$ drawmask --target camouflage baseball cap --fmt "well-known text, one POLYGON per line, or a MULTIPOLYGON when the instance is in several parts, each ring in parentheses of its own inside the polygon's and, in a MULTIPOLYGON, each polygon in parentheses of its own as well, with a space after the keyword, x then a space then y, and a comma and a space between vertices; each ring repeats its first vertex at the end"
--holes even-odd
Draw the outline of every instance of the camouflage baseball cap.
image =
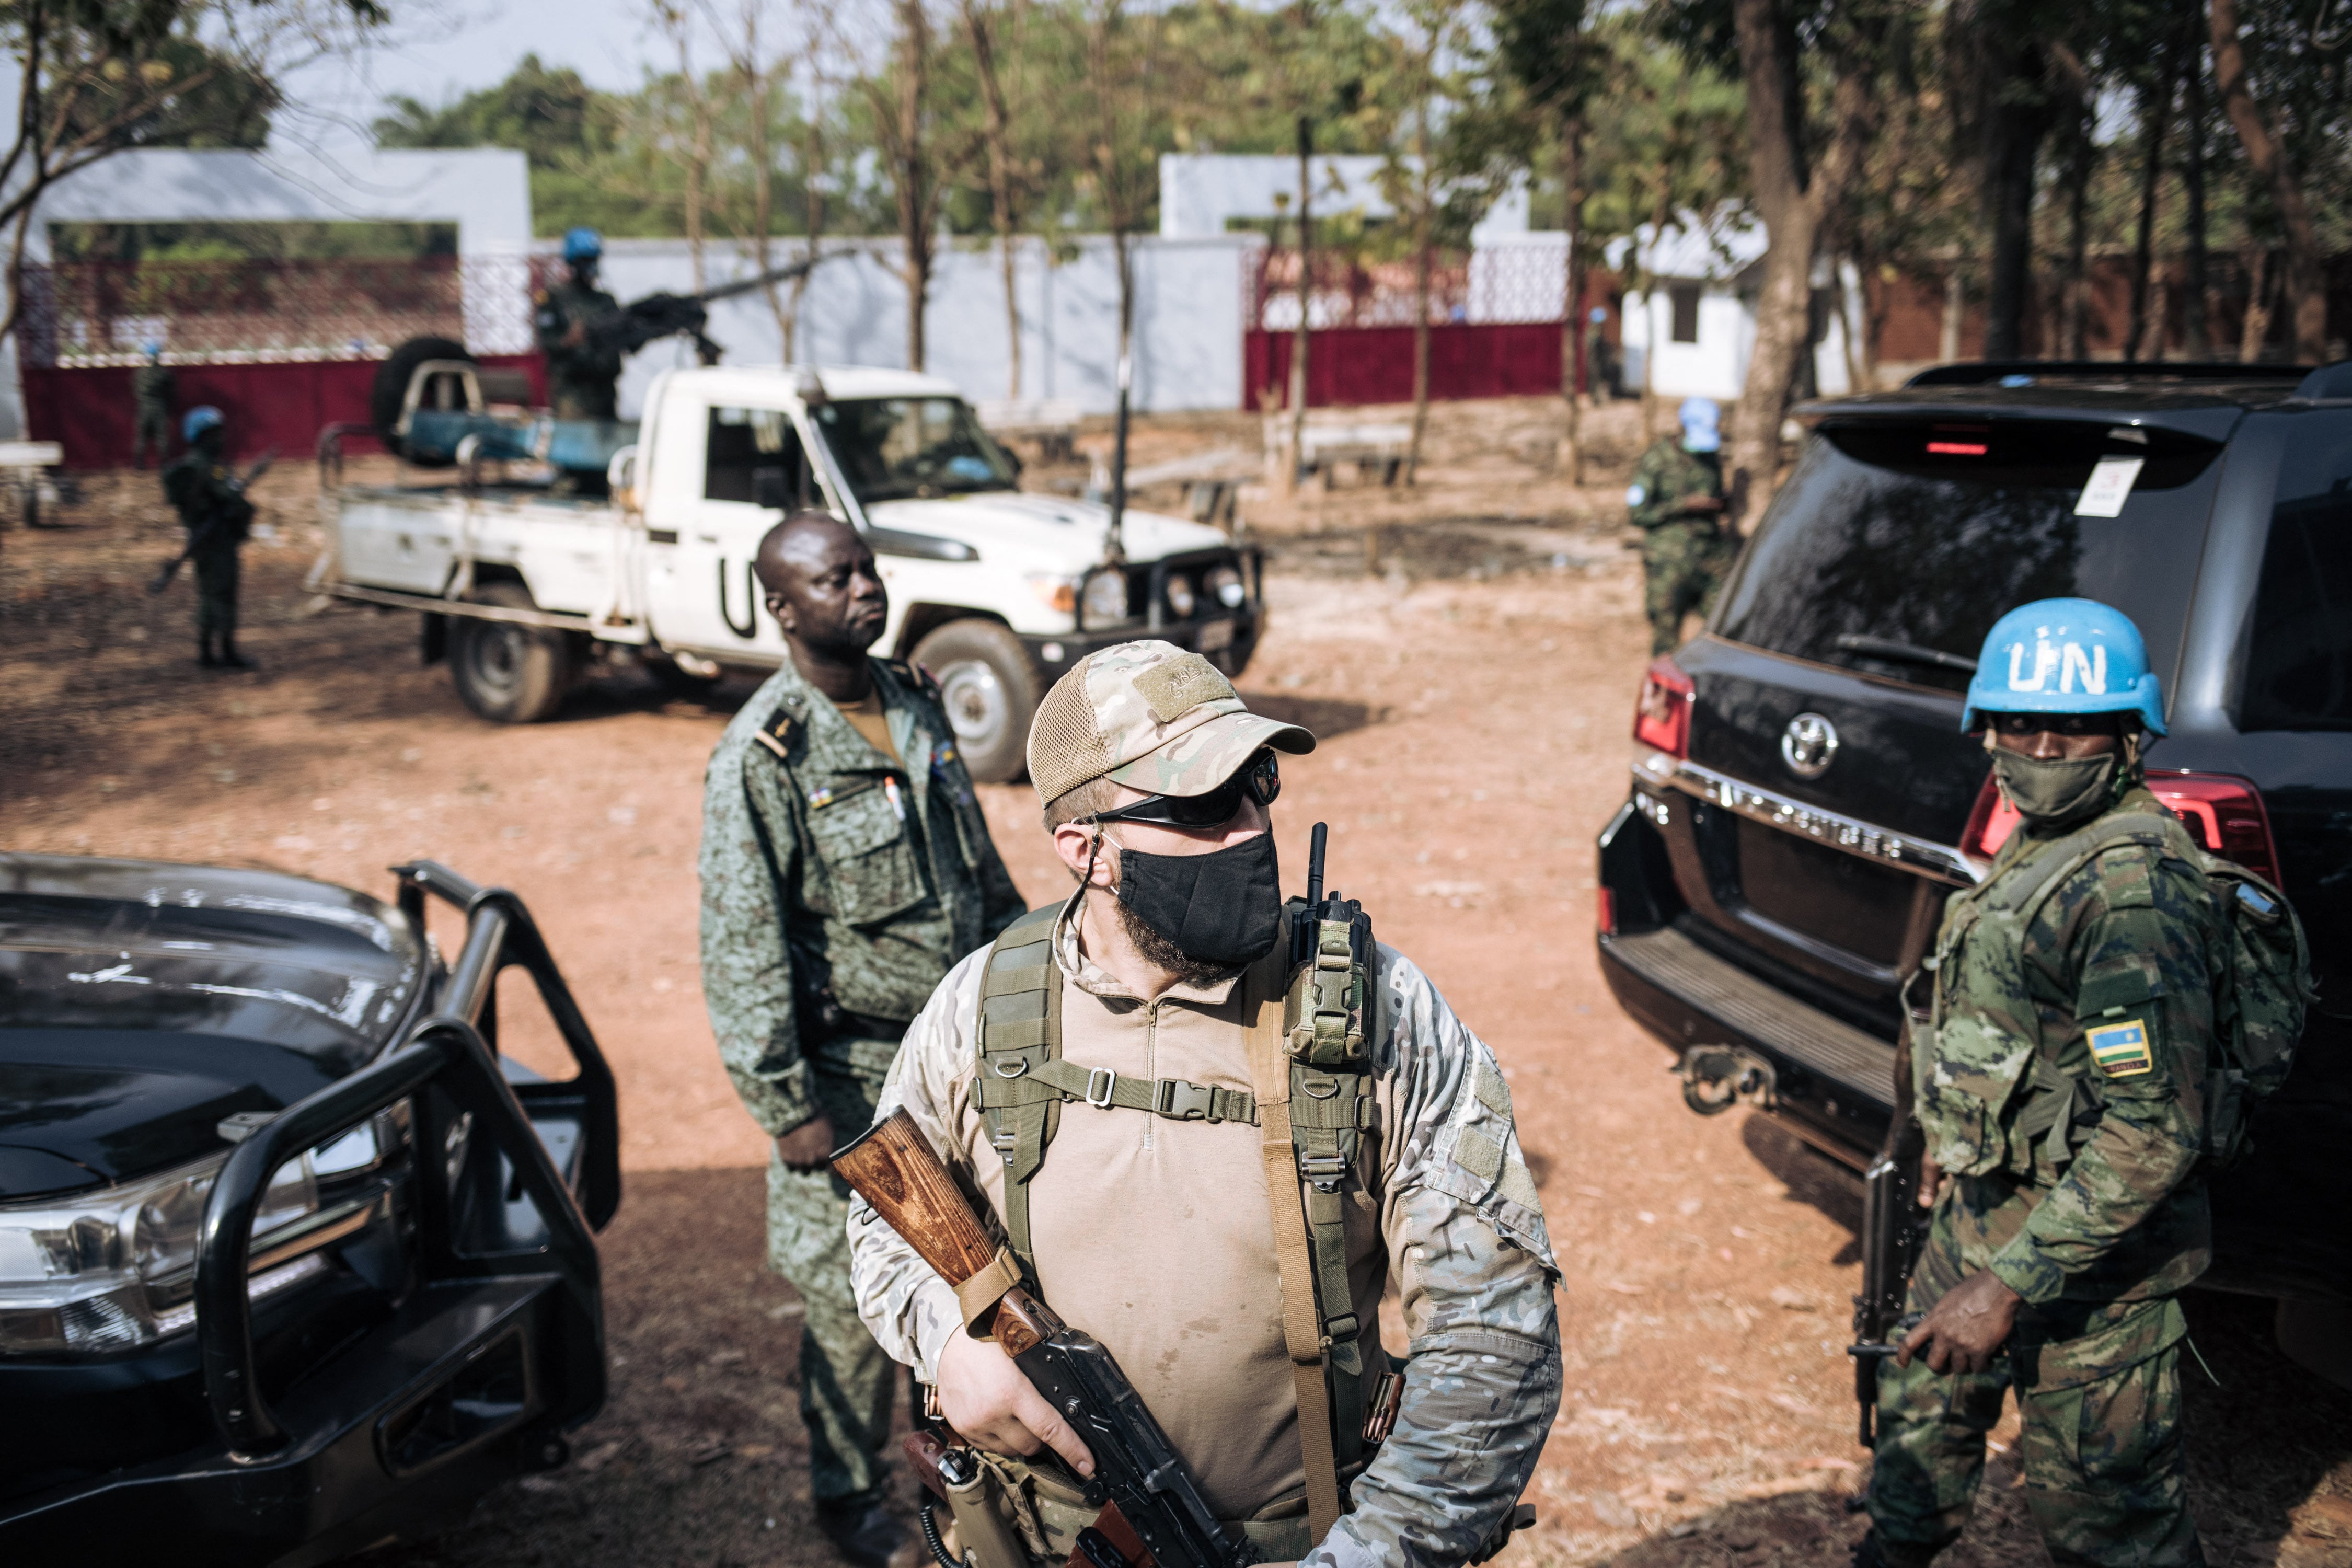
POLYGON ((1094 780, 1104 777, 1147 793, 1181 796, 1205 794, 1216 788, 1265 746, 1297 754, 1312 751, 1316 742, 1309 731, 1249 711, 1227 678, 1205 658, 1159 639, 1118 644, 1088 655, 1060 678, 1040 704, 1026 745, 1030 775, 1045 805, 1094 780))

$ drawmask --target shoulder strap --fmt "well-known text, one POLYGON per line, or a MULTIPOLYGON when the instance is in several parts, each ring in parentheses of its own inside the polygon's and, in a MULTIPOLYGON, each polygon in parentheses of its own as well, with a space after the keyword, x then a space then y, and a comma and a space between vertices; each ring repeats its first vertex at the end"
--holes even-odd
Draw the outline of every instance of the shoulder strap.
POLYGON ((2054 841, 2018 866, 1990 900, 2013 916, 2021 926, 2030 921, 2040 907, 2070 876, 2108 850, 2130 844, 2178 852, 2165 830, 2168 825, 2144 813, 2111 813, 2054 841))
POLYGON ((1061 986, 1049 945, 1060 904, 1048 904, 1020 917, 997 937, 986 963, 977 1023, 980 1049, 973 1099, 988 1118, 992 1144, 1004 1161, 1004 1217, 1012 1248, 1034 1273, 1029 1221, 1029 1181, 1040 1166, 1058 1121, 1061 1096, 1032 1073, 1059 1058, 1061 986))
POLYGON ((1310 1251, 1298 1153, 1294 1145, 1291 1110, 1292 1080, 1283 1026, 1282 947, 1278 947, 1244 975, 1248 1062, 1260 1115, 1261 1146, 1280 1282, 1286 1346, 1293 1364, 1311 1538, 1319 1542, 1336 1523, 1340 1512, 1332 1403, 1326 1375, 1324 1325, 1318 1321, 1315 1263, 1310 1251))

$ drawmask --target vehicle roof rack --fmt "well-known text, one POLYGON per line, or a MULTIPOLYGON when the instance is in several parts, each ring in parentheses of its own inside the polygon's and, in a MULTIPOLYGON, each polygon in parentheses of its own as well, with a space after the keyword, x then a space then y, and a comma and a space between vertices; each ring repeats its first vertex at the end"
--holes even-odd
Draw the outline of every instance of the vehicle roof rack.
MULTIPOLYGON (((1994 384, 2014 377, 2027 378, 2018 384, 2046 379, 2150 379, 2231 381, 2315 378, 2322 374, 2304 365, 2253 363, 2216 362, 2032 361, 1959 362, 1933 367, 1916 374, 1904 384, 1906 388, 1994 384)), ((2352 371, 2347 371, 2346 382, 2352 384, 2352 371)))

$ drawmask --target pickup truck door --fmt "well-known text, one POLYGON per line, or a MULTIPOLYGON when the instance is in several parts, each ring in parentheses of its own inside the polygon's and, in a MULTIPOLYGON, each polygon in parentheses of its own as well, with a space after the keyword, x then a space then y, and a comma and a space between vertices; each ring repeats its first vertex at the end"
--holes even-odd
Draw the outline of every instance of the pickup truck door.
POLYGON ((785 510, 805 504, 822 504, 792 417, 785 411, 727 405, 682 395, 679 407, 664 410, 656 439, 647 513, 646 601, 654 636, 664 647, 756 664, 775 664, 785 655, 781 635, 765 611, 752 563, 760 540, 785 510))

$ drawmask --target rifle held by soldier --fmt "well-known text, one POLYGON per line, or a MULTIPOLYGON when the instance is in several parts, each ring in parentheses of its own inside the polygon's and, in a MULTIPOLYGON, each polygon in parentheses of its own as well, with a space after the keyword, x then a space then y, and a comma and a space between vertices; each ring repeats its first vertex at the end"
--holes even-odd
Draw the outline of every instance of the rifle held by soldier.
MULTIPOLYGON (((150 595, 160 595, 167 590, 182 566, 212 540, 226 523, 226 518, 215 516, 201 529, 192 530, 184 549, 162 568, 146 586, 150 595)), ((230 480, 232 489, 241 498, 257 479, 265 474, 274 463, 276 453, 273 448, 262 456, 243 477, 230 480)))
POLYGON ((1925 1239, 1923 1214, 1918 1205, 1918 1182, 1925 1148, 1925 1133, 1912 1111, 1909 1020, 1896 1051, 1894 1113, 1884 1145, 1864 1176, 1864 1204, 1861 1240, 1864 1268, 1863 1289, 1853 1297, 1853 1342, 1847 1353, 1853 1358, 1859 1443, 1865 1447, 1875 1448, 1878 1371, 1881 1362, 1895 1354, 1917 1319, 1903 1316, 1908 1281, 1925 1239))
POLYGON ((1111 1568, 1113 1559, 1127 1568, 1239 1568, 1254 1557, 1249 1546, 1224 1532, 1196 1480, 1108 1350, 1082 1330, 1070 1326, 1019 1283, 1009 1257, 991 1240, 961 1191, 903 1108, 834 1154, 831 1167, 964 1299, 969 1286, 995 1299, 974 1315, 970 1299, 963 1301, 973 1326, 992 1321, 992 1336, 1046 1401, 1066 1415, 1097 1461, 1093 1478, 1070 1477, 1104 1516, 1080 1541, 1089 1562, 1111 1568))
POLYGON ((658 292, 633 301, 614 312, 595 318, 584 323, 588 346, 623 355, 635 353, 648 343, 674 334, 693 337, 703 364, 717 363, 720 348, 705 335, 709 304, 803 276, 840 252, 829 252, 686 296, 658 292))

